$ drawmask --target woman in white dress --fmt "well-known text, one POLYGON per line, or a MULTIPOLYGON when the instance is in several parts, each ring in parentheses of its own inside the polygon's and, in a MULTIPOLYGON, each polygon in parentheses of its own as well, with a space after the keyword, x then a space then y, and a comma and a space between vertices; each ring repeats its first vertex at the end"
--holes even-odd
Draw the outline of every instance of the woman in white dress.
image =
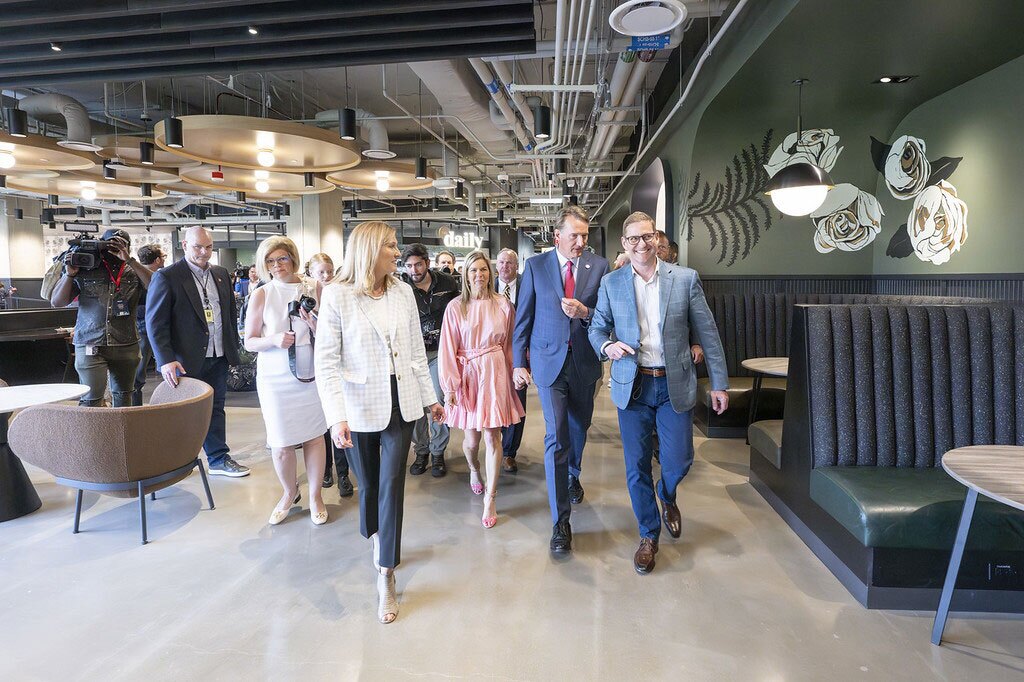
POLYGON ((303 297, 319 300, 318 284, 298 275, 300 263, 296 246, 288 237, 276 236, 264 240, 256 252, 256 266, 263 285, 251 292, 246 317, 244 346, 251 352, 257 352, 257 390, 266 427, 267 443, 272 450, 273 462, 284 492, 267 522, 273 526, 281 523, 301 497, 297 488, 295 444, 302 443, 309 489, 311 521, 318 526, 327 521, 327 512, 321 493, 325 464, 324 433, 327 427, 313 375, 313 339, 316 329, 315 314, 301 305, 303 297))

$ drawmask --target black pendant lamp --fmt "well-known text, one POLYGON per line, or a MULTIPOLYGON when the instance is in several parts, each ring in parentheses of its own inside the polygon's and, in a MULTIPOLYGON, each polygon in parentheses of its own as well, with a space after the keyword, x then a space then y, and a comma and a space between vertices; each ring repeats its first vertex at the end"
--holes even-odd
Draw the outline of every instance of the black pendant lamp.
POLYGON ((236 191, 235 195, 236 197, 236 201, 243 203, 247 202, 246 201, 246 193, 243 191, 236 191))
POLYGON ((11 107, 5 109, 6 113, 8 126, 8 132, 11 136, 21 138, 27 137, 28 133, 28 122, 27 113, 23 110, 11 107))
POLYGON ((164 119, 164 135, 165 143, 168 147, 177 149, 183 147, 183 125, 181 119, 171 116, 164 119))
POLYGON ((578 196, 575 194, 571 194, 569 197, 569 204, 575 206, 579 205, 578 204, 578 196))
POLYGON ((17 207, 14 211, 14 218, 18 220, 20 220, 24 218, 24 213, 23 209, 17 207))
POLYGON ((50 206, 55 206, 59 204, 59 195, 55 194, 48 194, 48 202, 50 206))
POLYGON ((152 208, 151 206, 147 204, 147 205, 143 206, 143 216, 149 218, 147 217, 151 217, 152 213, 152 208))
POLYGON ((290 216, 290 204, 284 202, 281 206, 282 215, 286 217, 290 216))
POLYGON ((457 182, 454 193, 456 198, 461 199, 464 197, 464 182, 457 182))
POLYGON ((152 197, 152 183, 142 183, 140 187, 141 191, 141 197, 152 197))
POLYGON ((111 180, 116 180, 116 169, 110 166, 109 160, 104 160, 102 165, 103 167, 103 173, 104 179, 111 180))
POLYGON ((555 174, 559 176, 565 176, 567 173, 568 160, 564 158, 555 158, 555 174))
POLYGON ((348 201, 349 217, 355 220, 358 216, 358 212, 357 203, 355 199, 348 201))
POLYGON ((416 160, 416 165, 415 167, 416 171, 415 175, 416 179, 422 180, 426 180, 428 178, 427 173, 427 159, 424 157, 418 157, 416 160))
POLYGON ((154 143, 147 141, 142 141, 139 143, 140 159, 140 163, 144 165, 154 165, 154 143))
POLYGON ((503 223, 505 219, 504 216, 504 210, 502 209, 497 209, 496 212, 496 218, 497 222, 502 223, 503 223))
POLYGON ((488 209, 488 203, 486 197, 482 196, 479 200, 479 212, 486 212, 488 209))
POLYGON ((349 108, 343 108, 339 114, 339 130, 341 139, 349 141, 355 140, 357 135, 356 128, 356 110, 349 108))
POLYGON ((514 231, 517 230, 517 219, 514 217, 510 217, 509 221, 510 229, 514 231))
POLYGON ((314 174, 311 172, 306 172, 303 174, 304 180, 304 188, 313 188, 315 184, 314 179, 314 174))
POLYGON ((5 175, 0 175, 0 188, 6 188, 7 184, 7 176, 5 175))
POLYGON ((435 196, 431 198, 431 210, 435 212, 439 210, 440 204, 439 198, 435 196))
POLYGON ((81 218, 86 218, 86 210, 84 206, 80 205, 76 207, 76 217, 81 218))
MULTIPOLYGON (((806 216, 820 207, 824 203, 827 193, 835 185, 827 171, 812 163, 802 162, 786 166, 777 172, 769 181, 764 190, 778 210, 787 215, 794 216, 806 216)), ((798 79, 792 82, 799 87, 798 101, 797 142, 802 138, 802 88, 807 79, 798 79)))
POLYGON ((533 108, 534 120, 534 135, 537 140, 546 140, 550 138, 551 132, 551 108, 545 105, 540 105, 533 108))

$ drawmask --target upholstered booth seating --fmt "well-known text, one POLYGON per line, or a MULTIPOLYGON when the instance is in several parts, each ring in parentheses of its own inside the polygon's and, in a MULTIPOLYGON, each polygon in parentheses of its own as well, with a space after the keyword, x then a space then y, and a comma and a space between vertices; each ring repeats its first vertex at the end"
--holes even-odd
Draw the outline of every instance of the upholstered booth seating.
POLYGON ((783 420, 763 420, 751 424, 749 431, 749 443, 752 454, 755 453, 769 462, 776 468, 781 468, 783 420))
POLYGON ((20 458, 53 474, 58 483, 78 489, 73 532, 79 531, 83 490, 90 490, 117 497, 138 497, 143 545, 147 542, 146 509, 145 498, 188 477, 194 467, 199 468, 210 509, 215 508, 204 468, 198 456, 211 419, 213 400, 213 388, 198 380, 181 377, 177 388, 161 382, 154 392, 149 405, 141 407, 102 408, 61 405, 46 405, 27 408, 18 414, 10 425, 9 441, 20 458))
MULTIPOLYGON (((795 306, 785 417, 777 467, 767 452, 777 431, 761 422, 751 429, 751 482, 863 604, 870 607, 932 609, 936 606, 965 495, 965 489, 940 468, 942 454, 953 448, 978 444, 1024 444, 1024 307, 990 304, 935 306, 877 305, 795 306)), ((960 576, 954 609, 1024 610, 1024 514, 993 502, 979 501, 960 576)))
MULTIPOLYGON (((789 356, 794 305, 803 304, 877 304, 932 305, 978 303, 978 299, 946 297, 861 294, 833 294, 789 293, 749 294, 714 294, 708 296, 709 307, 714 315, 725 350, 730 379, 729 409, 720 416, 711 410, 710 385, 703 363, 699 368, 697 403, 694 414, 694 422, 708 437, 745 437, 746 431, 753 375, 741 365, 743 360, 756 357, 789 356)), ((756 419, 777 419, 782 416, 785 398, 786 379, 768 377, 763 380, 756 419)))

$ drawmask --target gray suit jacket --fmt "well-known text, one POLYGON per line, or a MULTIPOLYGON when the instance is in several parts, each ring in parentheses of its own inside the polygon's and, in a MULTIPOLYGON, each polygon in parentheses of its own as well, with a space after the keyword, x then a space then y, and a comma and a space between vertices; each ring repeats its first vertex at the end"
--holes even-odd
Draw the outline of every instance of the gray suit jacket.
MULTIPOLYGON (((660 281, 660 313, 663 349, 671 404, 676 412, 681 413, 693 408, 696 400, 697 375, 690 354, 691 331, 694 341, 702 344, 713 390, 728 390, 728 372, 723 348, 714 319, 707 304, 699 277, 692 269, 662 262, 658 266, 660 281)), ((598 303, 588 330, 589 340, 602 361, 610 359, 600 350, 606 341, 618 340, 635 349, 639 346, 640 329, 633 281, 634 269, 627 265, 609 274, 602 279, 598 295, 598 303)), ((637 373, 636 355, 628 355, 612 363, 611 374, 611 398, 621 410, 627 407, 637 373)))

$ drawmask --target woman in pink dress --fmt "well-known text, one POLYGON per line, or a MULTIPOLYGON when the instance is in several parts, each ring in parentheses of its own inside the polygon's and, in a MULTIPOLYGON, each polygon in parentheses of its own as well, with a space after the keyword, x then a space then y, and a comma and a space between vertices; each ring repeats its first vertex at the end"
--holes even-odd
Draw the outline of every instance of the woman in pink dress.
POLYGON ((470 470, 470 486, 474 494, 484 493, 484 485, 480 477, 478 451, 482 435, 486 449, 486 489, 482 521, 483 527, 492 528, 496 522, 495 500, 499 466, 502 454, 501 443, 502 429, 525 418, 524 409, 513 387, 511 338, 515 314, 509 299, 496 294, 490 260, 482 251, 473 251, 464 260, 461 296, 450 302, 446 309, 440 339, 438 367, 440 384, 445 395, 446 425, 464 430, 463 448, 470 470))

